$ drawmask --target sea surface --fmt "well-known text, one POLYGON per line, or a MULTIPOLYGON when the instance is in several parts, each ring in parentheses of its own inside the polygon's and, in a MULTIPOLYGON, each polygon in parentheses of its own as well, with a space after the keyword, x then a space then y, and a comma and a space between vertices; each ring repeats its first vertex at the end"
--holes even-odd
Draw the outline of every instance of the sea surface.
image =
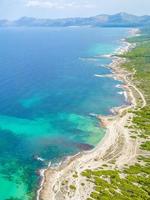
POLYGON ((0 200, 27 200, 34 199, 39 185, 39 169, 47 166, 51 160, 53 166, 68 155, 72 155, 80 151, 92 149, 103 137, 105 133, 104 129, 100 127, 99 121, 89 113, 102 114, 109 114, 112 107, 121 105, 126 103, 120 89, 115 86, 122 83, 110 78, 100 78, 95 76, 95 74, 107 74, 112 72, 106 66, 112 61, 107 58, 101 58, 100 55, 112 53, 121 45, 121 39, 128 35, 128 29, 110 28, 71 27, 69 28, 1 28, 0 31, 0 200))

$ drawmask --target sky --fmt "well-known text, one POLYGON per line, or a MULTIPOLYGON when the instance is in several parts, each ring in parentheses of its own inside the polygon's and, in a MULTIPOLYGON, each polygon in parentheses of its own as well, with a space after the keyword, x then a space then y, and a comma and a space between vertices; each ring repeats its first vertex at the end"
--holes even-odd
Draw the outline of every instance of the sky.
POLYGON ((0 0, 0 19, 11 19, 11 20, 19 18, 24 16, 40 18, 56 18, 79 17, 83 17, 94 16, 100 14, 114 14, 120 12, 127 12, 131 14, 142 15, 150 15, 150 0, 0 0))

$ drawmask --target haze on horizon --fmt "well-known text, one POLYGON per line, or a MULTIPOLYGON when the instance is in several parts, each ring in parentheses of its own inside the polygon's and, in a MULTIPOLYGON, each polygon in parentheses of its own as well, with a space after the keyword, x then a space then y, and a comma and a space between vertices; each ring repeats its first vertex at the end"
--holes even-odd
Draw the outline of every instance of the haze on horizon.
POLYGON ((94 16, 100 14, 114 14, 120 12, 126 12, 131 14, 140 15, 150 15, 150 1, 148 0, 10 0, 0 0, 0 19, 11 19, 11 20, 19 18, 25 16, 29 17, 46 18, 56 18, 79 17, 83 17, 94 16))

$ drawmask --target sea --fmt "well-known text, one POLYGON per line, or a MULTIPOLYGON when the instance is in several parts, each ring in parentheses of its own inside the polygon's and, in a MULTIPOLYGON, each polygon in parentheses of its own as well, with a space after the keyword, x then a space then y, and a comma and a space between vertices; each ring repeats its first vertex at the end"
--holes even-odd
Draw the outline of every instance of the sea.
POLYGON ((35 200, 40 181, 39 170, 47 167, 50 163, 54 166, 67 157, 76 153, 94 148, 105 135, 106 130, 100 126, 100 123, 96 117, 97 114, 104 115, 108 115, 112 107, 120 106, 127 103, 121 89, 116 86, 123 83, 112 78, 94 76, 97 74, 104 75, 112 73, 108 66, 111 62, 111 58, 101 56, 115 52, 122 44, 122 38, 128 37, 129 29, 123 28, 74 27, 56 28, 37 28, 16 27, 12 28, 0 28, 0 200, 35 200))

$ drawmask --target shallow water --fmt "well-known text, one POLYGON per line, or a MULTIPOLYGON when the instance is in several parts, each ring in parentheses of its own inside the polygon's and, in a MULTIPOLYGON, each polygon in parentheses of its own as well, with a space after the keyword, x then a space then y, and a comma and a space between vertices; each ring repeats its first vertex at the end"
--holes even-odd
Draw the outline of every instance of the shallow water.
POLYGON ((27 200, 34 198, 36 193, 39 179, 37 175, 40 168, 47 166, 48 162, 56 163, 66 156, 76 153, 83 150, 88 150, 92 148, 102 139, 106 131, 99 127, 99 121, 89 115, 89 113, 104 114, 109 114, 109 110, 114 106, 119 106, 125 103, 124 96, 118 93, 122 90, 115 86, 121 83, 112 79, 95 77, 94 74, 105 74, 110 73, 110 70, 100 66, 107 66, 112 60, 104 58, 95 59, 94 57, 98 55, 111 53, 119 47, 121 38, 127 37, 128 33, 127 29, 77 27, 75 28, 14 28, 0 29, 0 130, 0 197, 1 200, 5 200, 12 197, 27 200), (37 156, 43 158, 44 162, 37 160, 37 156))

